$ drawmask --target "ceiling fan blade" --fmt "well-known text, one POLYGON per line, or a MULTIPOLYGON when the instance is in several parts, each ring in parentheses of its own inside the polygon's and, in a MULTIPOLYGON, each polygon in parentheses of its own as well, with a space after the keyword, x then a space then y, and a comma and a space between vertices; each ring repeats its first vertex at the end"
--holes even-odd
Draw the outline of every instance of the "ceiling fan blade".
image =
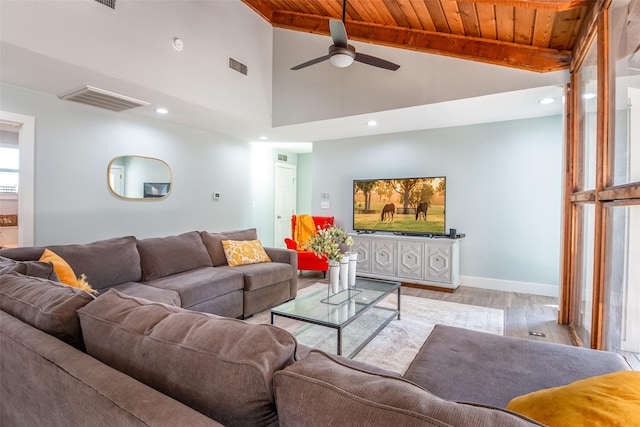
POLYGON ((355 60, 356 61, 369 65, 389 70, 394 71, 400 68, 400 66, 391 62, 369 55, 358 53, 356 53, 355 60))
POLYGON ((297 70, 316 64, 326 60, 330 58, 330 55, 324 55, 326 56, 319 57, 303 63, 291 68, 291 70, 297 70))
POLYGON ((338 20, 331 19, 329 22, 331 36, 333 40, 334 45, 340 47, 346 48, 348 44, 347 33, 343 22, 338 20))

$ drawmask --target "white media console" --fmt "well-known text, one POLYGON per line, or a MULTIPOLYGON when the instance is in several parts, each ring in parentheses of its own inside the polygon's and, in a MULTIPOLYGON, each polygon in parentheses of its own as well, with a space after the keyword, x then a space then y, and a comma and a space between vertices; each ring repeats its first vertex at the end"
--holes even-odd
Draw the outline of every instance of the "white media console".
POLYGON ((355 242, 350 250, 358 252, 357 269, 357 275, 364 277, 391 280, 425 286, 455 290, 460 285, 459 266, 459 239, 409 236, 382 234, 350 234, 355 242))

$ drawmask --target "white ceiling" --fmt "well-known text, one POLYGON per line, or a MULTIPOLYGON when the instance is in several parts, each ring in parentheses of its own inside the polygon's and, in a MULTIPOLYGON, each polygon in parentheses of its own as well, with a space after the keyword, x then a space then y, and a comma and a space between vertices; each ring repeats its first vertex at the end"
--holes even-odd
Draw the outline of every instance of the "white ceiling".
MULTIPOLYGON (((508 120, 562 114, 562 85, 554 85, 442 102, 272 128, 270 123, 272 58, 264 55, 272 50, 272 40, 265 40, 265 34, 273 34, 271 27, 237 0, 161 2, 167 16, 160 20, 152 42, 161 37, 161 48, 166 49, 175 34, 185 34, 185 50, 194 46, 198 30, 192 30, 197 16, 204 26, 203 11, 198 9, 207 6, 215 12, 216 19, 229 21, 229 17, 220 16, 220 10, 235 18, 234 23, 245 20, 250 31, 234 36, 234 46, 225 45, 219 56, 224 57, 221 65, 203 64, 215 73, 220 85, 198 85, 198 58, 190 58, 189 68, 177 68, 162 78, 163 71, 158 70, 158 75, 149 76, 149 68, 140 68, 139 76, 117 63, 123 46, 132 51, 124 56, 127 66, 133 61, 144 61, 149 47, 139 45, 143 40, 141 28, 118 28, 119 33, 130 31, 131 39, 122 34, 112 40, 99 40, 103 44, 98 51, 94 48, 89 53, 80 51, 74 59, 63 50, 66 42, 73 49, 83 50, 89 41, 78 47, 78 29, 71 25, 52 24, 50 35, 41 27, 64 18, 69 12, 44 9, 54 3, 63 4, 77 13, 91 13, 96 22, 102 22, 104 13, 88 0, 76 0, 68 2, 11 2, 3 0, 0 5, 2 43, 0 47, 0 77, 3 82, 51 94, 56 96, 85 85, 90 85, 150 102, 151 107, 140 107, 121 114, 142 115, 228 135, 247 141, 257 141, 260 135, 268 136, 268 141, 258 143, 271 144, 295 152, 311 151, 310 141, 316 141, 508 120), (239 60, 258 65, 249 68, 258 77, 247 90, 266 92, 254 96, 249 92, 225 93, 225 87, 239 78, 225 66, 227 56, 239 56, 239 60), (170 25, 170 18, 191 5, 195 8, 183 20, 192 20, 190 24, 170 25), (171 112, 161 117, 154 111, 157 106, 167 106, 171 112), (37 27, 42 34, 32 34, 32 40, 23 42, 24 31, 34 32, 37 27), (556 102, 544 106, 537 102, 544 97, 554 97, 556 102), (105 55, 113 55, 115 64, 102 61, 105 55), (375 128, 365 125, 371 118, 379 123, 375 128), (256 40, 260 40, 262 50, 255 47, 256 40), (49 36, 59 38, 59 42, 48 40, 49 36), (57 19, 49 15, 61 13, 57 19), (270 105, 255 105, 265 101, 270 105), (146 82, 155 79, 155 85, 146 82)), ((158 3, 121 0, 118 4, 123 7, 123 13, 106 15, 107 22, 144 17, 145 6, 158 3)), ((394 49, 393 61, 401 61, 404 54, 415 57, 416 53, 394 49)), ((94 30, 88 25, 84 27, 85 34, 94 30)), ((218 33, 206 36, 212 39, 221 37, 218 33)), ((162 55, 177 55, 172 49, 162 55)), ((224 35, 231 32, 227 21, 224 35)), ((292 62, 302 55, 294 52, 292 62)), ((306 52, 303 56, 314 57, 315 53, 306 52)), ((113 30, 104 24, 106 33, 113 30)), ((320 38, 318 43, 325 44, 326 40, 320 38)), ((290 37, 300 37, 292 32, 290 37)))

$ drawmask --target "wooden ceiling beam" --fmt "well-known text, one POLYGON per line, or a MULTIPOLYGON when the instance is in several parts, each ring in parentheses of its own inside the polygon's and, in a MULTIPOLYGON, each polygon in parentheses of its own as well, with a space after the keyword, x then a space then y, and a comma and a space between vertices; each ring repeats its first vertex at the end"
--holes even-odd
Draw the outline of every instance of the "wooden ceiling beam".
MULTIPOLYGON (((538 47, 518 45, 514 43, 426 31, 348 21, 345 24, 349 39, 399 48, 454 57, 539 72, 549 72, 568 68, 571 61, 571 52, 538 47)), ((275 27, 330 36, 328 21, 325 17, 288 12, 274 11, 270 23, 275 27)))
POLYGON ((546 10, 558 12, 565 11, 572 9, 585 7, 593 4, 595 0, 457 0, 460 2, 482 4, 482 3, 487 4, 505 6, 509 6, 518 8, 533 9, 546 10))

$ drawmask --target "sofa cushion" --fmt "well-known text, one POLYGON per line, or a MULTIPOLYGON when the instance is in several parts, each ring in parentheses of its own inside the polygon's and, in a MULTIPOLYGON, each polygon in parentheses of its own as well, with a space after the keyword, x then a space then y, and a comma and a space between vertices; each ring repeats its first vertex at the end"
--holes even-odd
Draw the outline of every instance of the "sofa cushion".
POLYGON ((84 349, 79 321, 76 310, 94 299, 92 295, 77 288, 71 287, 61 283, 35 277, 25 276, 16 272, 0 275, 0 308, 11 315, 32 326, 58 338, 79 349, 84 349))
POLYGON ((48 262, 32 261, 18 261, 8 258, 0 256, 0 275, 16 271, 15 272, 29 276, 38 277, 59 282, 59 278, 56 273, 52 263, 48 262))
POLYGON ((142 281, 148 281, 178 273, 203 267, 212 266, 207 250, 203 243, 199 233, 194 231, 175 236, 152 238, 138 240, 137 244, 140 255, 142 271, 142 281))
MULTIPOLYGON (((136 239, 132 235, 84 244, 59 245, 47 246, 67 262, 77 275, 85 274, 88 281, 94 289, 100 289, 131 281, 141 281, 140 259, 136 245, 136 239)), ((38 260, 44 252, 45 247, 19 247, 0 251, 0 255, 17 260, 38 260)))
POLYGON ((405 377, 444 399, 481 403, 504 408, 515 397, 541 389, 564 385, 577 380, 631 368, 619 354, 565 345, 507 337, 442 325, 436 325, 405 373, 405 377), (486 392, 487 388, 491 388, 491 393, 486 392))
POLYGON ((289 281, 295 273, 295 271, 290 264, 271 262, 269 263, 262 263, 245 265, 233 267, 221 267, 217 268, 242 273, 244 277, 244 290, 249 291, 256 290, 279 283, 289 281))
POLYGON ((179 293, 173 290, 159 288, 136 282, 129 282, 114 286, 110 289, 115 289, 124 294, 135 297, 142 298, 152 301, 180 307, 181 305, 181 299, 179 293))
POLYGON ((520 413, 547 425, 552 426, 586 425, 603 426, 625 426, 640 425, 640 372, 634 371, 622 371, 577 381, 565 386, 541 390, 513 399, 506 408, 520 413))
POLYGON ((257 232, 255 228, 251 228, 251 229, 231 231, 222 233, 215 233, 201 232, 202 241, 204 242, 214 267, 227 265, 227 261, 225 255, 222 243, 223 240, 235 240, 239 241, 244 240, 257 240, 257 232))
POLYGON ((37 247, 27 246, 25 247, 20 247, 0 249, 0 256, 8 258, 19 261, 37 261, 42 254, 45 247, 37 247))
POLYGON ((243 289, 243 278, 241 273, 220 268, 206 267, 195 269, 145 282, 146 285, 162 289, 175 291, 179 294, 182 308, 189 308, 204 301, 235 291, 243 289))
POLYGON ((265 251, 260 240, 248 240, 244 241, 228 240, 223 240, 222 242, 226 260, 228 265, 231 267, 260 263, 271 262, 271 260, 265 251))
POLYGON ((0 422, 3 427, 79 427, 145 427, 156 426, 221 427, 222 425, 189 407, 76 349, 58 339, 24 323, 4 311, 0 311, 0 422))
POLYGON ((488 425, 501 426, 526 426, 539 425, 519 415, 500 409, 459 403, 443 400, 414 384, 401 378, 376 373, 348 365, 325 353, 316 350, 273 376, 278 414, 281 426, 308 425, 309 420, 313 420, 313 425, 353 425, 356 419, 358 425, 411 426, 483 426, 488 425))
POLYGON ((105 363, 182 402, 227 426, 268 425, 277 423, 272 384, 272 374, 293 362, 296 346, 294 337, 282 329, 269 325, 251 325, 239 320, 186 310, 124 295, 114 290, 109 291, 78 311, 88 353, 105 363))

